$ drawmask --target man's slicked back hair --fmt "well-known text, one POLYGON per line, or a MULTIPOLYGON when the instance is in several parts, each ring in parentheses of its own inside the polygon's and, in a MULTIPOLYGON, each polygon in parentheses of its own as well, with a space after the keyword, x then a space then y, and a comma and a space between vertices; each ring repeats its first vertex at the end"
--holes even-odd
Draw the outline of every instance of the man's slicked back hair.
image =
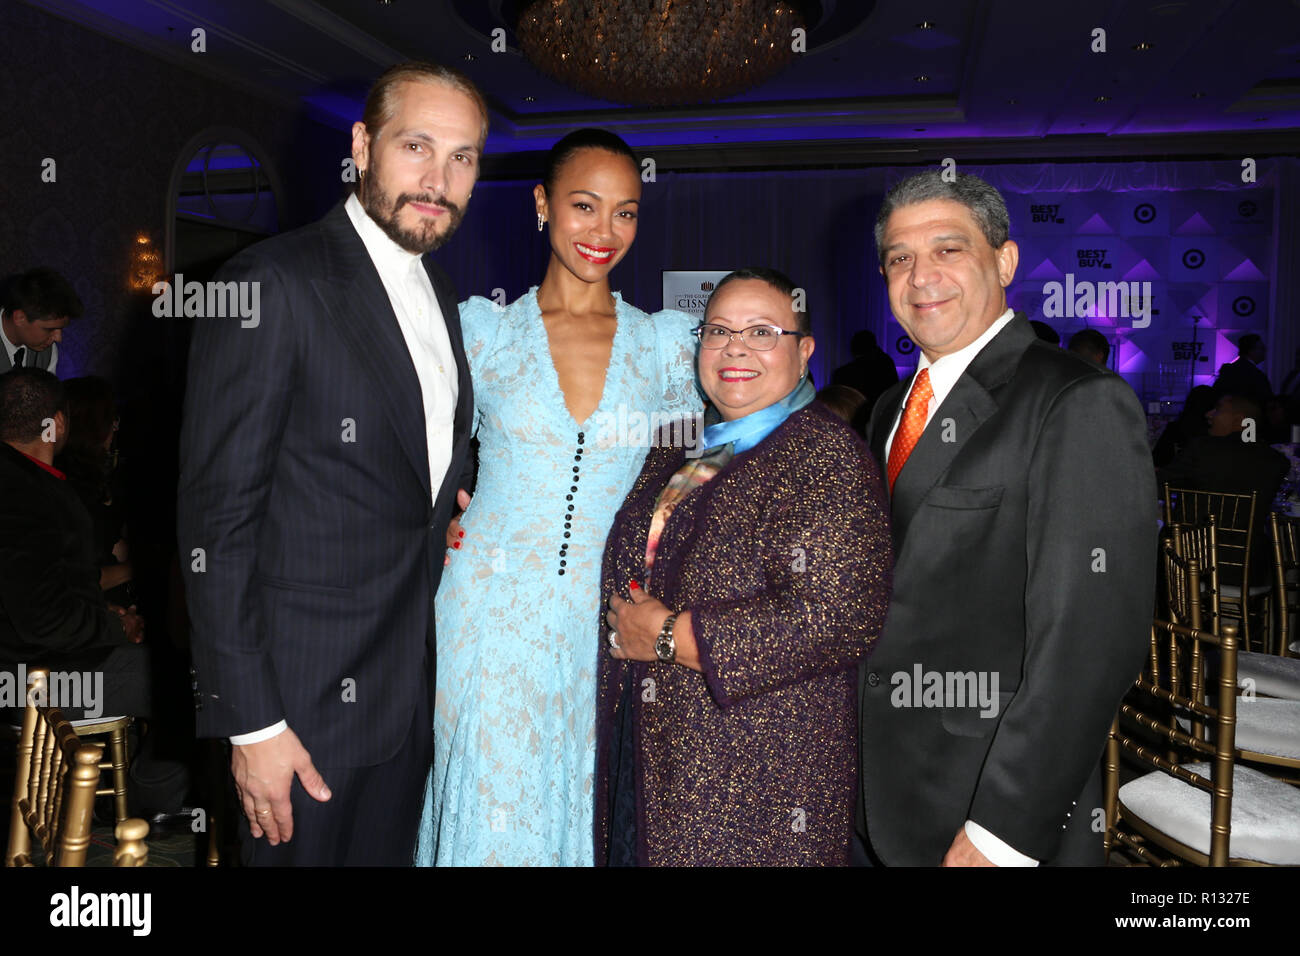
POLYGON ((945 172, 941 170, 928 170, 903 180, 889 190, 875 221, 874 235, 878 258, 884 266, 883 240, 887 222, 894 211, 903 207, 935 200, 945 200, 959 203, 969 209, 985 238, 994 249, 999 249, 1010 237, 1009 215, 1004 199, 996 189, 981 178, 970 174, 956 173, 952 182, 944 178, 945 172))

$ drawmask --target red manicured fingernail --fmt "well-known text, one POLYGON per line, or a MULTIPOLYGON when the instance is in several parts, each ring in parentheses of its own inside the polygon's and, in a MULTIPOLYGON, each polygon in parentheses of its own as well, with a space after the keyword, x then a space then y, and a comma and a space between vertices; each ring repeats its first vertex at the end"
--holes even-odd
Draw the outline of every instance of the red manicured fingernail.
POLYGON ((459 530, 461 531, 458 531, 458 537, 463 538, 465 534, 463 530, 459 530))
POLYGON ((629 589, 634 591, 639 589, 639 585, 637 581, 633 580, 629 582, 629 589))
POLYGON ((455 549, 459 549, 461 548, 461 544, 460 540, 455 542, 454 541, 452 547, 455 549))

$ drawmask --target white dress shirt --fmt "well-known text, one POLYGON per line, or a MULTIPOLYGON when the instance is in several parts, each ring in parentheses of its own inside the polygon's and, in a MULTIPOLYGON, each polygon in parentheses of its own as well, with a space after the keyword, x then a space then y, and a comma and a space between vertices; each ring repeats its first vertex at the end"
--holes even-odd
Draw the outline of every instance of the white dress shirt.
MULTIPOLYGON (((427 443, 431 501, 436 499, 451 461, 453 424, 458 396, 458 368, 454 359, 444 317, 420 255, 409 252, 396 244, 366 212, 354 193, 345 203, 345 209, 381 279, 416 371, 422 393, 427 443)), ((287 728, 287 722, 283 720, 257 731, 230 737, 232 744, 246 745, 272 738, 287 728)))
MULTIPOLYGON (((14 356, 20 346, 15 345, 9 341, 3 330, 3 324, 4 310, 0 309, 0 342, 4 346, 9 366, 13 367, 14 356)), ((49 346, 52 352, 48 371, 54 374, 57 368, 58 356, 58 348, 57 343, 53 343, 49 346)), ((34 359, 26 355, 24 365, 28 367, 34 366, 34 359)), ((26 352, 33 352, 31 348, 27 348, 26 352)))
MULTIPOLYGON (((972 361, 1002 330, 1014 316, 1013 310, 1008 309, 978 338, 962 349, 941 357, 932 363, 922 353, 918 362, 917 373, 926 368, 930 369, 930 383, 933 394, 927 409, 926 426, 972 361)), ((973 821, 967 820, 963 828, 972 845, 997 866, 1038 866, 1038 861, 1019 852, 997 836, 973 821)), ((900 406, 885 447, 886 462, 906 404, 906 400, 900 406)))

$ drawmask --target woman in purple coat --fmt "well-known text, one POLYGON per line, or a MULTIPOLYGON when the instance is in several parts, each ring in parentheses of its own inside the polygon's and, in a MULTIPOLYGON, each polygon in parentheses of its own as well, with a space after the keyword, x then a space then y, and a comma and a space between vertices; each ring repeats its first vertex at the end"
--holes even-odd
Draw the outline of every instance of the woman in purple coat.
POLYGON ((890 593, 891 553, 887 510, 875 461, 847 425, 816 403, 806 367, 814 348, 806 313, 793 309, 794 283, 775 270, 749 269, 732 273, 717 284, 699 332, 698 375, 712 406, 698 449, 654 447, 614 523, 604 555, 602 593, 606 603, 597 720, 595 862, 613 865, 844 865, 849 858, 855 804, 857 667, 883 626, 890 593))

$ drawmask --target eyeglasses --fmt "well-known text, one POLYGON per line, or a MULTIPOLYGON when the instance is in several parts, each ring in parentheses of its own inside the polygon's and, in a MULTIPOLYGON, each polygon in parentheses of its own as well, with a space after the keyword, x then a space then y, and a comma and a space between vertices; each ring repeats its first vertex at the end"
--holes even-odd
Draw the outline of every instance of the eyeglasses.
POLYGON ((799 331, 789 331, 773 325, 756 325, 737 332, 718 325, 704 324, 693 330, 703 348, 713 350, 725 348, 735 336, 739 336, 744 346, 754 351, 763 351, 775 349, 782 336, 791 335, 799 337, 809 334, 799 331))

